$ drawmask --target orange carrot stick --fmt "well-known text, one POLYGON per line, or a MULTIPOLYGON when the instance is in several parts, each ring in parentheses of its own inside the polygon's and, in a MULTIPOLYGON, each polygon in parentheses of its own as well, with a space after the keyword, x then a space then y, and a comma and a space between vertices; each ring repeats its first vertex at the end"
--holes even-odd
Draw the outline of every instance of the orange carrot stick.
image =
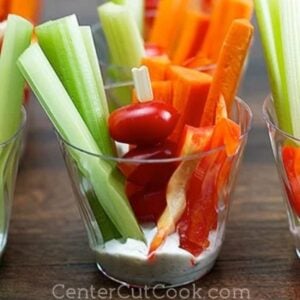
POLYGON ((222 48, 208 96, 205 106, 201 121, 201 126, 207 126, 215 124, 215 116, 217 103, 221 96, 223 96, 226 103, 228 113, 230 114, 235 95, 237 90, 250 44, 254 29, 248 20, 243 19, 239 20, 235 20, 231 26, 222 48))
POLYGON ((171 58, 174 64, 181 64, 189 58, 194 57, 201 47, 206 33, 209 25, 209 15, 196 11, 192 10, 187 12, 186 17, 181 34, 177 40, 175 50, 171 58))
POLYGON ((38 17, 40 12, 41 0, 10 0, 9 11, 9 13, 19 15, 33 22, 33 23, 37 23, 38 21, 38 17))
POLYGON ((181 64, 184 66, 190 68, 197 69, 195 68, 200 68, 204 66, 214 65, 213 64, 213 62, 202 54, 203 53, 198 53, 197 55, 191 58, 190 58, 183 63, 181 64))
POLYGON ((144 65, 148 67, 150 75, 151 80, 154 81, 160 81, 165 79, 167 70, 171 63, 167 55, 161 55, 163 56, 148 57, 144 57, 142 60, 141 65, 144 65))
POLYGON ((8 14, 8 0, 0 0, 0 21, 1 21, 5 20, 8 14))
POLYGON ((181 134, 183 128, 185 124, 197 127, 199 126, 204 108, 212 80, 211 76, 207 74, 194 70, 178 66, 173 66, 169 68, 167 75, 168 79, 173 82, 173 106, 181 115, 176 127, 171 137, 172 140, 176 140, 181 134))
POLYGON ((202 11, 209 13, 212 11, 215 0, 202 0, 201 3, 201 7, 202 11))
POLYGON ((230 27, 232 23, 235 19, 250 19, 253 11, 253 0, 219 0, 216 5, 213 11, 210 26, 201 50, 202 55, 210 59, 214 62, 216 62, 218 58, 223 42, 230 27))
POLYGON ((158 7, 157 14, 152 29, 150 33, 150 37, 149 41, 150 43, 160 47, 166 51, 172 47, 174 41, 177 37, 178 30, 181 26, 185 16, 186 9, 189 3, 189 0, 161 0, 158 7))
MULTIPOLYGON (((150 84, 152 84, 153 96, 154 101, 161 101, 165 102, 169 104, 172 104, 172 82, 170 81, 154 81, 150 84)), ((134 89, 133 94, 133 103, 138 103, 138 102, 135 91, 134 89)))

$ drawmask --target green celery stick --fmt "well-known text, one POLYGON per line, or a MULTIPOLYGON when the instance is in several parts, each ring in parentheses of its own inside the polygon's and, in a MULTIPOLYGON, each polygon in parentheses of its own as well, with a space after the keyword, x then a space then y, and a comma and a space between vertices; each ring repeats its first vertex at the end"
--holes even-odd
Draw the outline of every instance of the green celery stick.
POLYGON ((138 29, 138 27, 132 15, 128 11, 125 5, 121 5, 109 2, 98 7, 99 18, 109 47, 112 63, 120 67, 131 68, 139 66, 141 62, 141 60, 145 53, 142 37, 138 29))
MULTIPOLYGON (((88 129, 74 105, 70 97, 41 49, 39 45, 35 44, 28 48, 22 55, 19 60, 19 66, 23 75, 36 95, 40 103, 48 115, 59 134, 66 140, 79 148, 92 153, 101 153, 97 145, 88 129)), ((137 222, 126 197, 123 184, 120 180, 121 176, 115 176, 116 169, 110 164, 96 156, 86 154, 70 149, 71 154, 81 171, 90 182, 99 201, 105 212, 122 236, 124 238, 131 238, 144 241, 144 236, 137 222)))
POLYGON ((299 56, 300 46, 298 14, 300 10, 300 3, 296 0, 285 0, 287 1, 274 0, 266 1, 260 0, 255 1, 257 15, 265 54, 276 112, 280 128, 296 137, 300 137, 300 87, 298 83, 298 79, 300 74, 300 61, 299 56))
POLYGON ((106 123, 108 118, 109 114, 105 91, 100 68, 94 43, 92 32, 90 26, 80 26, 80 30, 88 56, 91 65, 95 80, 97 83, 98 92, 100 96, 100 100, 103 101, 102 106, 102 107, 104 111, 104 115, 107 117, 106 121, 106 123))
POLYGON ((98 200, 94 192, 87 192, 86 196, 88 200, 96 221, 98 225, 101 230, 102 237, 104 242, 109 241, 113 239, 117 239, 122 237, 116 228, 111 222, 109 218, 107 216, 104 210, 98 200))
POLYGON ((300 24, 299 20, 300 12, 300 4, 299 0, 286 0, 282 1, 277 1, 277 14, 280 14, 280 24, 276 24, 281 30, 281 36, 279 38, 282 44, 282 53, 281 53, 285 68, 283 71, 286 77, 286 84, 288 92, 288 98, 284 99, 286 104, 287 102, 290 107, 290 117, 292 124, 293 135, 300 138, 300 86, 299 82, 300 78, 300 24))
POLYGON ((21 108, 22 104, 24 87, 25 82, 16 64, 18 58, 25 49, 30 45, 33 28, 32 24, 19 16, 11 15, 8 18, 7 26, 4 38, 0 61, 0 82, 1 86, 0 91, 0 143, 10 138, 17 131, 21 124, 22 118, 21 108))
POLYGON ((128 10, 133 16, 135 20, 138 25, 139 30, 142 35, 143 35, 144 27, 144 7, 145 5, 144 0, 113 0, 111 1, 117 4, 126 5, 128 10))
POLYGON ((93 57, 92 48, 87 52, 87 48, 91 48, 93 43, 85 44, 86 39, 84 39, 75 14, 58 20, 48 22, 37 27, 36 32, 40 45, 58 76, 63 84, 98 145, 102 153, 108 155, 115 155, 115 150, 108 131, 107 121, 108 115, 108 109, 102 82, 97 74, 96 68, 99 68, 99 64, 92 65, 93 57))

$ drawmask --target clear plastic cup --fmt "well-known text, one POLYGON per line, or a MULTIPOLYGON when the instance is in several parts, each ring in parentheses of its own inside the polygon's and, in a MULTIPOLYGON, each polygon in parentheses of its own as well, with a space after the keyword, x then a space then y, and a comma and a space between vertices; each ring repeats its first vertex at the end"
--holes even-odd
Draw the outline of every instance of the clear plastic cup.
POLYGON ((297 138, 283 131, 279 128, 273 101, 271 96, 268 96, 264 103, 263 110, 264 117, 268 127, 271 144, 278 172, 282 187, 288 219, 290 231, 294 240, 297 255, 300 259, 300 169, 296 167, 298 161, 300 165, 300 139, 297 138))
MULTIPOLYGON (((108 277, 118 282, 140 287, 153 287, 159 285, 163 287, 179 286, 196 280, 205 275, 213 266, 219 254, 224 238, 229 208, 231 201, 231 195, 251 126, 252 114, 246 103, 237 98, 235 102, 232 118, 241 126, 242 132, 240 147, 234 156, 228 157, 223 147, 185 157, 178 157, 145 159, 110 157, 88 152, 73 145, 59 137, 61 147, 88 235, 90 247, 95 254, 95 261, 100 271, 108 277), (113 187, 117 187, 126 196, 139 225, 145 236, 145 242, 131 238, 124 239, 115 231, 107 231, 107 219, 103 211, 103 203, 111 200, 111 196, 114 192, 113 187), (168 183, 176 172, 180 180, 175 187, 186 199, 186 211, 187 215, 183 215, 172 233, 153 255, 149 256, 149 245, 156 232, 156 222, 166 207, 166 197, 169 192, 168 183), (106 165, 114 166, 114 171, 109 179, 104 176, 97 176, 97 167, 106 165), (126 176, 126 184, 120 182, 120 169, 126 176), (197 243, 195 248, 193 242, 197 243)), ((109 101, 114 101, 113 95, 118 94, 116 86, 111 86, 106 88, 109 101)), ((122 145, 119 150, 124 153, 129 149, 122 145)), ((118 211, 120 218, 122 218, 122 212, 118 211)))
POLYGON ((24 131, 26 120, 26 113, 23 109, 23 121, 20 127, 16 133, 6 141, 0 144, 0 259, 4 251, 7 241, 9 226, 12 204, 13 201, 15 184, 19 161, 22 150, 24 131))

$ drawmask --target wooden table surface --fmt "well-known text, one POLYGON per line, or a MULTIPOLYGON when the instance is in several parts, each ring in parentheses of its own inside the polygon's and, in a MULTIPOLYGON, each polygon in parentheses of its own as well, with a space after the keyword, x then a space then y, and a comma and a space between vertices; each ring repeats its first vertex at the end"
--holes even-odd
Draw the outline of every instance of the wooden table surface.
MULTIPOLYGON (((7 250, 3 258, 0 270, 0 300, 42 300, 55 299, 51 291, 56 284, 64 284, 66 288, 117 288, 118 286, 99 273, 94 263, 94 257, 89 249, 86 234, 78 212, 65 167, 55 137, 47 120, 34 100, 29 107, 29 131, 26 151, 20 167, 7 250)), ((234 292, 243 288, 249 290, 249 297, 243 298, 257 300, 270 299, 275 300, 300 299, 300 261, 296 256, 290 235, 275 168, 265 127, 261 117, 261 106, 268 89, 258 38, 256 37, 247 74, 240 93, 249 103, 255 115, 254 126, 249 138, 249 142, 233 199, 225 244, 214 268, 205 278, 196 282, 196 286, 203 289, 202 298, 195 299, 241 299, 234 292), (214 293, 208 298, 208 292, 216 288, 220 296, 214 293)), ((61 16, 74 11, 78 13, 83 24, 90 24, 98 21, 95 11, 96 1, 63 0, 47 0, 46 5, 47 11, 45 19, 61 16)), ((113 299, 134 299, 134 295, 127 291, 123 291, 122 295, 113 294, 113 299)), ((58 299, 87 299, 83 293, 82 298, 63 297, 58 299)), ((168 299, 167 294, 162 292, 159 299, 168 299)), ((145 294, 141 299, 155 299, 154 295, 147 298, 145 294)), ((188 285, 190 291, 195 287, 188 285)), ((110 299, 108 298, 93 298, 88 299, 110 299)))

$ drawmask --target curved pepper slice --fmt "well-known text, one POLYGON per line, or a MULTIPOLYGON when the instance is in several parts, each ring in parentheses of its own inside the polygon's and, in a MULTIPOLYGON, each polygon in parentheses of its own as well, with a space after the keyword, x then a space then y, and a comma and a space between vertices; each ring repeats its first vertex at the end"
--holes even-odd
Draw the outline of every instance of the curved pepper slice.
POLYGON ((285 183, 285 187, 288 195, 289 201, 296 214, 300 217, 300 148, 293 146, 284 146, 282 150, 282 157, 286 174, 288 179, 288 183, 285 183))
MULTIPOLYGON (((186 207, 186 188, 187 180, 192 174, 198 163, 198 159, 190 159, 182 162, 171 177, 167 187, 167 206, 164 212, 160 218, 157 225, 157 233, 150 246, 149 253, 150 255, 159 248, 164 241, 166 237, 174 231, 177 223, 183 214, 186 207)), ((205 151, 210 143, 213 131, 213 127, 201 128, 195 128, 191 126, 185 126, 183 137, 181 144, 180 155, 188 155, 197 152, 205 151)))

